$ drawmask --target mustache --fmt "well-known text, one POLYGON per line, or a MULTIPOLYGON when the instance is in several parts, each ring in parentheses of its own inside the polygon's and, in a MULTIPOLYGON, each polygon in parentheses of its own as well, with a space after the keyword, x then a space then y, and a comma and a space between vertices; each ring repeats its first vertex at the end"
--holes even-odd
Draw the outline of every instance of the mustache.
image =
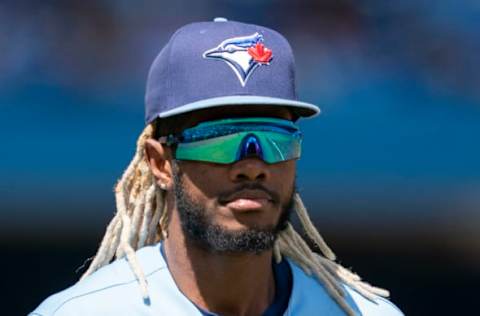
POLYGON ((274 203, 277 203, 280 199, 279 194, 269 189, 258 183, 247 183, 240 185, 231 190, 223 192, 224 193, 219 194, 219 201, 224 202, 229 200, 229 197, 239 192, 239 191, 250 190, 255 190, 262 191, 269 195, 274 203))

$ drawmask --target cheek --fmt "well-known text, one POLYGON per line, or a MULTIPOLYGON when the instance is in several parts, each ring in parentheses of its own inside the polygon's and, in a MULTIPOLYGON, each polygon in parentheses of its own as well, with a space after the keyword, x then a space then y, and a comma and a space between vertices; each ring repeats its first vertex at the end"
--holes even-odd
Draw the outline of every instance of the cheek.
POLYGON ((272 169, 272 182, 277 184, 277 189, 279 193, 280 193, 284 200, 289 200, 290 196, 295 188, 296 166, 296 161, 285 161, 287 162, 280 163, 272 169))
POLYGON ((183 182, 188 193, 199 202, 212 197, 217 193, 227 186, 224 179, 228 179, 227 172, 219 168, 215 168, 215 166, 205 165, 205 163, 190 162, 184 161, 181 164, 181 168, 183 172, 183 182))

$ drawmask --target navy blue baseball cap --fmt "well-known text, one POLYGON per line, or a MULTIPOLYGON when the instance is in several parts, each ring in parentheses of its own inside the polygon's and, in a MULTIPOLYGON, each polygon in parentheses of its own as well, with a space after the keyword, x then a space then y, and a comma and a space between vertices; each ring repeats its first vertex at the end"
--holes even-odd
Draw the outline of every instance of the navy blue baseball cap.
POLYGON ((298 101, 295 86, 295 68, 292 50, 287 40, 278 32, 262 26, 231 21, 217 17, 213 22, 201 22, 189 24, 176 31, 154 61, 150 69, 147 82, 145 101, 146 105, 146 124, 150 123, 157 118, 165 118, 197 110, 215 107, 234 105, 276 105, 291 108, 298 116, 307 117, 320 113, 319 108, 312 104, 298 101))

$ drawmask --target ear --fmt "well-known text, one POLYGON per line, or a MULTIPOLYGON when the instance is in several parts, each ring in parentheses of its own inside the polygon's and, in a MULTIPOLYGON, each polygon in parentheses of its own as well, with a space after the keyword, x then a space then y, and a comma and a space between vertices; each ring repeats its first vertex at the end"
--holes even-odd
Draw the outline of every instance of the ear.
POLYGON ((171 161, 172 157, 171 150, 167 147, 157 141, 153 139, 147 139, 145 145, 145 152, 147 161, 152 172, 156 179, 157 184, 160 188, 164 190, 168 190, 172 187, 173 183, 173 177, 171 161))

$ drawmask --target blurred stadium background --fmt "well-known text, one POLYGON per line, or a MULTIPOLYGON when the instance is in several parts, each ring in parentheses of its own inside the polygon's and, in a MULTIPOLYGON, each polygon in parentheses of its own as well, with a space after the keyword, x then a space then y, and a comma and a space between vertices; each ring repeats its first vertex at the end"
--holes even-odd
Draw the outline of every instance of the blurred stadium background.
POLYGON ((0 230, 3 315, 24 315, 35 307, 48 295, 73 283, 81 275, 74 271, 92 255, 114 210, 113 185, 132 157, 136 139, 143 127, 143 97, 145 80, 150 63, 175 30, 186 23, 212 19, 217 16, 269 26, 283 33, 290 41, 296 56, 298 89, 301 98, 321 106, 323 113, 319 118, 301 122, 306 134, 304 155, 299 163, 298 184, 316 224, 343 264, 352 268, 370 282, 390 289, 393 301, 408 315, 475 315, 480 277, 480 38, 480 1, 420 0, 387 1, 317 0, 172 1, 80 0, 61 1, 1 0, 0 5, 0 230))

